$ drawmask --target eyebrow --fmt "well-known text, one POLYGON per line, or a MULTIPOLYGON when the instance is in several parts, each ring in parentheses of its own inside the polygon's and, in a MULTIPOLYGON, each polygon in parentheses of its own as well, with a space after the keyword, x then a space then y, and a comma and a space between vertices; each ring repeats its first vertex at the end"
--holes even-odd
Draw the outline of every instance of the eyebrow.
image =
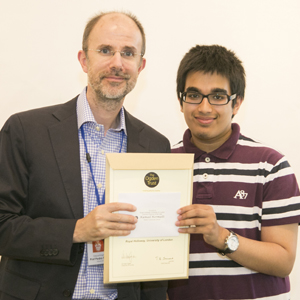
MULTIPOLYGON (((210 92, 210 93, 214 93, 219 92, 227 94, 228 91, 224 89, 220 88, 213 88, 210 92)), ((186 92, 195 92, 199 93, 203 94, 202 93, 198 88, 194 87, 188 87, 186 90, 186 92)))
POLYGON ((135 47, 131 46, 125 46, 121 49, 124 51, 127 50, 128 51, 129 50, 135 52, 137 51, 135 47))
POLYGON ((100 45, 96 48, 98 49, 102 49, 106 48, 111 50, 113 47, 109 45, 103 44, 100 45))
POLYGON ((211 90, 213 91, 211 92, 219 92, 226 93, 227 95, 228 91, 227 90, 220 88, 215 88, 211 90))
POLYGON ((200 90, 195 87, 188 87, 186 90, 186 92, 196 92, 201 93, 200 90))
MULTIPOLYGON (((126 51, 130 50, 134 52, 136 52, 136 48, 133 46, 125 46, 123 47, 122 47, 121 51, 126 51)), ((111 50, 115 49, 112 47, 114 46, 104 44, 100 45, 96 48, 99 49, 103 49, 105 48, 111 50)))

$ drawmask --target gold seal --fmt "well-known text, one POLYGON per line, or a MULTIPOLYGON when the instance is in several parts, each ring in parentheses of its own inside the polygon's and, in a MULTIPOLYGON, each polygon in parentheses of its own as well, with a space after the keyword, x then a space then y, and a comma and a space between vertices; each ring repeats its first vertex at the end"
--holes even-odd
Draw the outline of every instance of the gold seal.
POLYGON ((145 175, 144 180, 145 184, 149 187, 152 188, 157 186, 159 182, 159 176, 154 172, 150 172, 145 175))

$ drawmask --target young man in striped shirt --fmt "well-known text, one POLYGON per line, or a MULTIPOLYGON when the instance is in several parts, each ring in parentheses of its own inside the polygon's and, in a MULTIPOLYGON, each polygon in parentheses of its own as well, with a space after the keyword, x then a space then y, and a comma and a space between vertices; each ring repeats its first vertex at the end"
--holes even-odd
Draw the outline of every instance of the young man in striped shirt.
POLYGON ((297 241, 298 224, 300 220, 299 190, 294 173, 283 155, 272 149, 241 135, 239 125, 232 123, 232 119, 237 113, 244 99, 245 81, 245 73, 241 62, 234 53, 221 46, 195 46, 185 55, 180 64, 177 76, 177 95, 188 127, 181 142, 173 148, 174 153, 195 153, 194 172, 194 187, 193 204, 179 209, 177 227, 188 226, 187 228, 180 228, 178 232, 191 234, 189 279, 170 281, 168 292, 170 300, 194 299, 249 299, 286 300, 290 299, 290 288, 288 276, 292 269, 295 260, 297 241))

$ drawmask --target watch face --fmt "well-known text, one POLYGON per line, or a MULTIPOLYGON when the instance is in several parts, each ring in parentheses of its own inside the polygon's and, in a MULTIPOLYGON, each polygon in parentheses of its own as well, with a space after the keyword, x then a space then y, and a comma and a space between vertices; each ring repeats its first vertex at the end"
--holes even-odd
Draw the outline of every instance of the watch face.
POLYGON ((239 242, 237 236, 234 235, 230 237, 227 242, 228 248, 232 251, 238 250, 237 249, 239 245, 239 242))

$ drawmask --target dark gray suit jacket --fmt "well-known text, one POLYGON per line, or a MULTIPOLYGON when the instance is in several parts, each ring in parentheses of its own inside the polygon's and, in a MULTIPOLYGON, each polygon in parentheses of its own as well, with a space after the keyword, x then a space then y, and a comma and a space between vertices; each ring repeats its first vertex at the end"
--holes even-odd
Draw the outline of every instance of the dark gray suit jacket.
MULTIPOLYGON (((27 300, 54 300, 71 298, 76 282, 83 254, 84 244, 72 244, 73 233, 76 221, 83 216, 83 203, 79 153, 79 146, 76 107, 77 97, 64 104, 43 108, 16 114, 9 118, 0 133, 0 254, 2 258, 0 265, 0 300, 20 299, 27 300)), ((127 152, 150 152, 157 153, 170 152, 170 143, 164 136, 126 112, 125 117, 128 136, 127 152)), ((152 282, 148 283, 118 284, 119 299, 137 300, 142 299, 165 299, 166 282, 152 282)))

